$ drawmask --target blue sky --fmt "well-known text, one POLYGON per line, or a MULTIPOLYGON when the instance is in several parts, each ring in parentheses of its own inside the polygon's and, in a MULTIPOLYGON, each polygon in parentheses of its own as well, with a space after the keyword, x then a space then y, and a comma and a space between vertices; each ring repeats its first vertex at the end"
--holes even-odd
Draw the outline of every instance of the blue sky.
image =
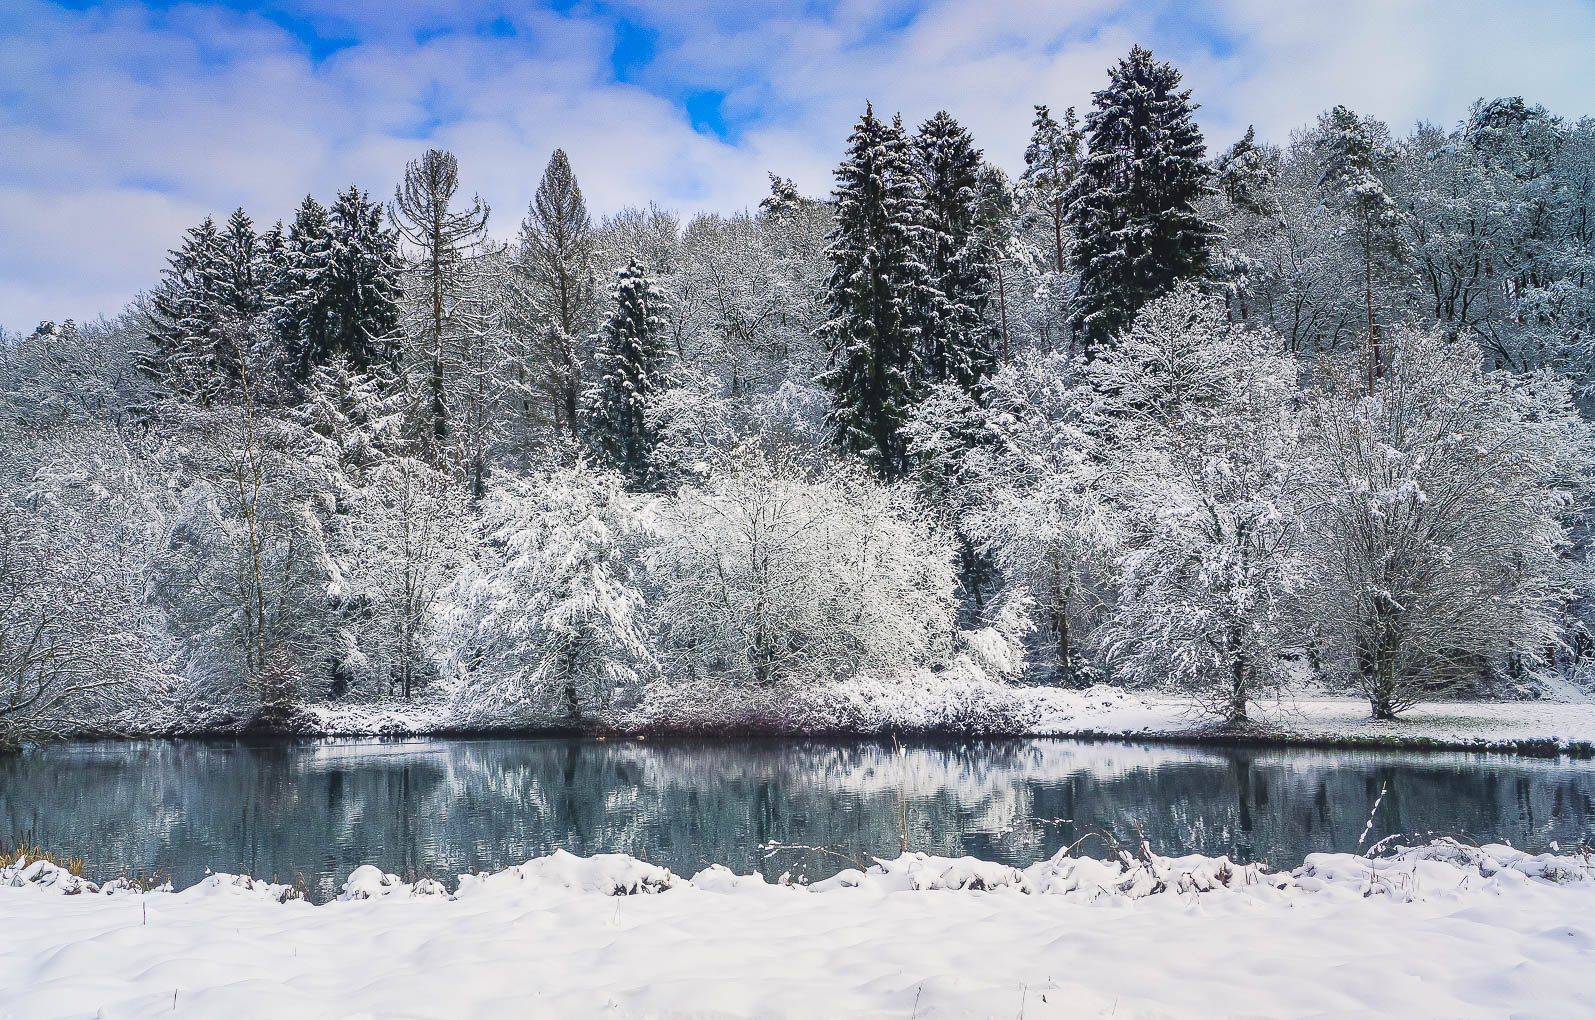
POLYGON ((1420 118, 1452 124, 1477 95, 1522 94, 1570 117, 1595 112, 1595 10, 1589 0, 1532 0, 1510 5, 1471 0, 1352 0, 1294 5, 1255 0, 1012 2, 945 0, 826 0, 765 4, 742 0, 619 0, 525 3, 448 0, 238 0, 229 4, 0 0, 0 326, 22 330, 41 320, 111 314, 156 280, 165 252, 189 223, 242 205, 261 222, 284 216, 307 191, 324 197, 352 181, 386 196, 408 160, 430 145, 457 152, 465 185, 492 204, 494 233, 512 236, 551 149, 564 146, 596 211, 654 200, 682 211, 740 209, 757 202, 772 169, 822 193, 850 126, 867 98, 915 123, 944 106, 965 122, 994 161, 1019 167, 1033 103, 1085 106, 1112 61, 1139 41, 1183 69, 1212 146, 1227 144, 1250 124, 1275 141, 1337 101, 1405 128, 1420 118))

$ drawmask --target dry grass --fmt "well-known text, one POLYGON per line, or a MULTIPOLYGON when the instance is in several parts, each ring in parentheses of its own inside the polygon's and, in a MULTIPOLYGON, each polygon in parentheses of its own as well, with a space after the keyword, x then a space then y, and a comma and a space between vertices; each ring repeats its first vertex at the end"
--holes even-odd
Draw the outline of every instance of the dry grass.
POLYGON ((42 860, 64 869, 74 876, 82 877, 84 859, 80 857, 71 857, 64 854, 58 854, 48 849, 37 845, 24 838, 13 849, 0 844, 0 868, 10 867, 25 859, 30 862, 42 860))

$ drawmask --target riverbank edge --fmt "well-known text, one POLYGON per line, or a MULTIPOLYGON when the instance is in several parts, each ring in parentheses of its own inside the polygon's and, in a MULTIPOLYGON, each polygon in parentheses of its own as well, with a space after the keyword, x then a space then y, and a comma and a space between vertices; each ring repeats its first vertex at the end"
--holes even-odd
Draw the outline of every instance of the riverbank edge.
POLYGON ((1251 723, 1235 726, 1218 723, 1173 728, 1051 727, 1028 728, 908 727, 883 728, 831 727, 802 728, 782 725, 713 723, 635 727, 506 726, 474 727, 448 723, 429 725, 425 719, 399 720, 389 717, 372 726, 323 725, 309 712, 301 712, 288 719, 234 720, 218 726, 134 731, 118 730, 86 731, 66 738, 74 742, 113 739, 207 739, 280 738, 304 739, 373 738, 407 739, 422 738, 589 738, 619 740, 847 739, 876 740, 897 736, 933 740, 1071 739, 1084 741, 1268 749, 1302 748, 1324 750, 1470 752, 1545 758, 1595 759, 1595 740, 1555 737, 1438 736, 1412 733, 1359 734, 1301 731, 1251 723))

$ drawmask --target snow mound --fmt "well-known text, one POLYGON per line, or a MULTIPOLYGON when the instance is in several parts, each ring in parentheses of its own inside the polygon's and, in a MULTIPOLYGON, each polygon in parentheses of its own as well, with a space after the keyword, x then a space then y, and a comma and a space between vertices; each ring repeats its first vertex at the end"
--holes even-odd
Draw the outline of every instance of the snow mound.
POLYGON ((25 887, 60 893, 65 895, 94 894, 99 892, 99 886, 72 873, 65 868, 41 859, 30 862, 24 857, 13 864, 0 869, 0 886, 21 888, 25 887))
POLYGON ((435 896, 447 896, 447 890, 441 883, 429 878, 424 878, 413 883, 405 882, 397 875, 386 873, 371 865, 363 865, 355 870, 342 885, 338 900, 347 901, 382 898, 405 899, 435 896))
POLYGON ((1364 896, 1385 896, 1407 902, 1430 895, 1456 894, 1476 885, 1494 890, 1531 881, 1558 885, 1595 882, 1595 856, 1588 854, 1532 854, 1499 844, 1472 846, 1444 837, 1427 844, 1400 848, 1385 856, 1320 853, 1310 855, 1292 875, 1293 887, 1310 892, 1332 887, 1355 890, 1364 896))
POLYGON ((516 890, 567 890, 613 896, 661 893, 685 882, 668 869, 645 862, 626 854, 600 854, 589 857, 578 857, 563 850, 556 850, 550 856, 534 859, 492 874, 461 875, 456 897, 489 895, 516 890))
POLYGON ((224 873, 213 873, 182 892, 182 896, 197 897, 224 897, 265 900, 280 903, 305 899, 304 889, 290 884, 271 882, 249 876, 224 873))
POLYGON ((0 867, 0 887, 28 888, 68 895, 110 895, 149 892, 172 892, 172 887, 169 881, 157 886, 135 882, 125 877, 117 877, 102 883, 97 883, 73 874, 65 868, 46 860, 38 859, 29 862, 24 856, 11 865, 0 867))

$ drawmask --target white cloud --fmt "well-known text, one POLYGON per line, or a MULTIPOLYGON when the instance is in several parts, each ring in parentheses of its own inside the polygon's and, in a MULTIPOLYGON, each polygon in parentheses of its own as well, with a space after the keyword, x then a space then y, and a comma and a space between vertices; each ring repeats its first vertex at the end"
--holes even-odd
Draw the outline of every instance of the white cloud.
POLYGON ((1033 102, 1085 107, 1108 65, 1138 40, 1180 65, 1194 91, 1213 146, 1226 144, 1250 123, 1275 141, 1337 101, 1405 127, 1421 117, 1451 123, 1478 95, 1522 94, 1569 116, 1595 109, 1595 77, 1588 74, 1595 13, 1576 0, 1533 0, 1510 7, 1475 0, 1284 5, 1257 0, 971 4, 956 0, 916 4, 843 0, 824 13, 796 4, 771 13, 727 0, 621 0, 602 10, 579 4, 567 15, 441 0, 399 8, 369 0, 353 5, 296 0, 295 17, 360 42, 317 62, 291 33, 261 16, 196 6, 153 11, 131 3, 79 12, 24 0, 0 22, 0 243, 0 324, 19 329, 41 319, 113 314, 132 293, 155 283, 165 252, 197 217, 242 205, 261 221, 287 215, 307 190, 325 197, 352 181, 385 196, 409 159, 431 143, 458 153, 465 185, 494 205, 496 234, 512 234, 552 148, 568 150, 591 205, 602 211, 653 199, 682 209, 739 208, 757 201, 774 169, 819 192, 866 97, 916 122, 943 106, 966 122, 992 157, 1012 168, 1020 162, 1033 102), (614 81, 610 63, 616 13, 657 31, 654 58, 629 83, 614 81), (698 88, 725 92, 732 142, 694 131, 676 97, 698 88), (417 28, 479 25, 503 15, 515 25, 513 39, 462 32, 417 36, 417 28))

